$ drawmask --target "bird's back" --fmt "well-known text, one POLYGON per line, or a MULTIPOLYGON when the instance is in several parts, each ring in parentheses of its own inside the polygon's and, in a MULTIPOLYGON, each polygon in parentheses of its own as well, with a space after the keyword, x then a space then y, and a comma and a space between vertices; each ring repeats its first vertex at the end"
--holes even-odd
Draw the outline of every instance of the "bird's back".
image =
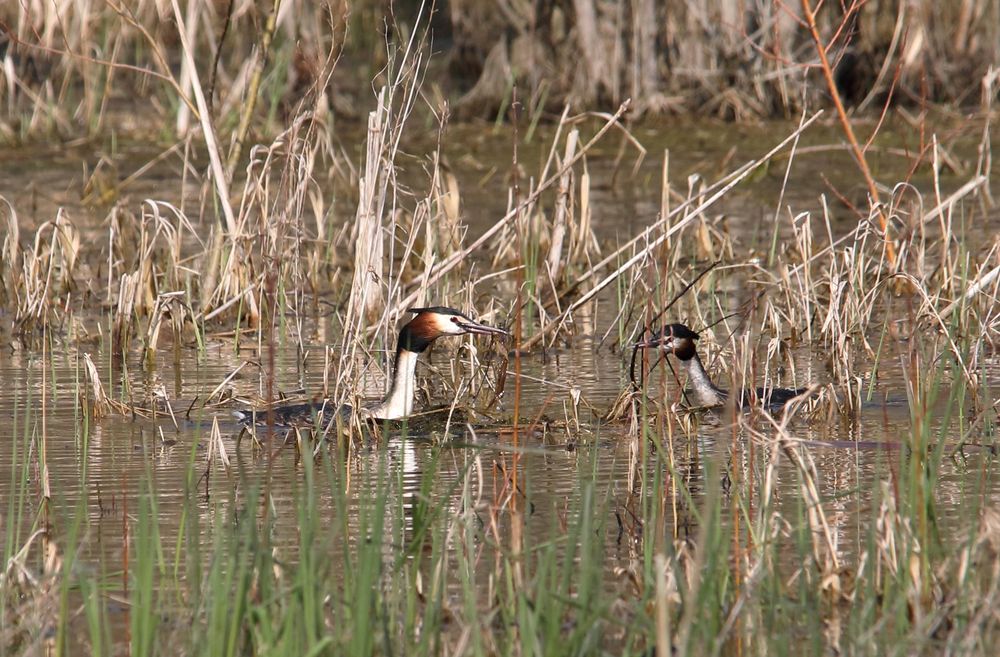
POLYGON ((271 418, 271 426, 278 428, 313 427, 325 427, 336 419, 338 414, 342 420, 349 420, 353 416, 354 410, 350 405, 336 406, 328 401, 319 401, 297 404, 279 406, 272 409, 239 410, 233 411, 233 415, 239 424, 246 426, 267 426, 271 418))
MULTIPOLYGON (((808 388, 789 389, 785 388, 767 388, 759 387, 755 389, 756 391, 756 402, 766 410, 773 412, 783 409, 785 405, 793 399, 806 392, 808 388)), ((752 405, 752 400, 748 399, 747 391, 743 391, 743 399, 741 399, 741 407, 746 408, 752 405)))

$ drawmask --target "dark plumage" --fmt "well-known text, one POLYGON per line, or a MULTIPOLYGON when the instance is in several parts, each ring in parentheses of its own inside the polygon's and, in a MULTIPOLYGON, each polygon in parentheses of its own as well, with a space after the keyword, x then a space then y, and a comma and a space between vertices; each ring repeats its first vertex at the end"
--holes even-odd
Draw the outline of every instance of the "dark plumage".
MULTIPOLYGON (((695 342, 700 336, 685 325, 677 323, 666 325, 659 331, 654 331, 649 339, 636 344, 635 348, 657 348, 668 354, 674 355, 688 375, 691 396, 698 406, 710 407, 723 405, 729 397, 729 392, 721 389, 712 382, 698 354, 695 342)), ((760 405, 772 412, 782 409, 789 401, 805 393, 808 389, 765 388, 760 388, 740 390, 737 402, 738 407, 745 408, 755 405, 760 405)))
MULTIPOLYGON (((285 405, 276 407, 271 410, 273 421, 272 426, 278 429, 287 429, 299 426, 319 426, 324 427, 335 421, 338 414, 342 420, 346 421, 350 419, 353 413, 353 408, 348 405, 336 406, 327 400, 315 402, 285 405)), ((233 415, 241 425, 247 426, 255 425, 267 426, 268 420, 268 409, 252 409, 250 410, 234 410, 233 415)))
POLYGON ((381 420, 401 419, 411 414, 415 384, 415 373, 417 358, 438 338, 444 336, 459 336, 469 334, 503 336, 509 335, 505 330, 478 323, 457 310, 438 306, 409 309, 415 316, 399 332, 391 384, 388 394, 380 403, 356 410, 349 406, 336 406, 328 400, 318 402, 279 406, 269 410, 237 410, 232 413, 239 423, 248 426, 255 425, 266 425, 270 416, 273 427, 288 428, 296 426, 314 426, 318 419, 319 426, 327 426, 338 419, 350 419, 356 412, 363 418, 381 420))

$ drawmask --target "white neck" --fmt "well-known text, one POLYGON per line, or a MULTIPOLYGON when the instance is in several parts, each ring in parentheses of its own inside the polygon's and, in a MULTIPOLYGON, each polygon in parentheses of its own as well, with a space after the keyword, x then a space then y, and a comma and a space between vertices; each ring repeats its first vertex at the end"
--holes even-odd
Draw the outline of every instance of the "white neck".
POLYGON ((404 349, 398 352, 389 392, 383 401, 369 410, 368 415, 373 418, 391 420, 406 417, 412 412, 414 393, 416 386, 416 379, 415 372, 418 358, 418 354, 404 349))
POLYGON ((711 380, 696 352, 694 357, 684 361, 680 361, 688 375, 691 393, 694 401, 698 406, 717 406, 723 404, 726 398, 726 393, 718 388, 711 380))

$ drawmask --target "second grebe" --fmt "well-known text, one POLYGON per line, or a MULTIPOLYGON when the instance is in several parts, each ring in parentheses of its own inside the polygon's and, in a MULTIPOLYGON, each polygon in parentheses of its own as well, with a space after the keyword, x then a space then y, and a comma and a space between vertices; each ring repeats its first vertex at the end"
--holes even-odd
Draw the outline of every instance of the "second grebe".
MULTIPOLYGON (((411 414, 416 383, 415 371, 418 357, 438 338, 444 336, 459 336, 468 334, 508 336, 508 331, 478 323, 459 311, 444 307, 410 308, 415 315, 400 331, 397 342, 395 359, 390 388, 385 398, 374 406, 360 408, 359 414, 363 419, 386 420, 402 419, 411 414)), ((355 413, 351 406, 335 406, 328 400, 317 402, 280 406, 271 409, 241 410, 232 412, 239 423, 246 426, 267 424, 269 414, 273 419, 272 427, 289 428, 297 425, 312 426, 318 417, 321 426, 326 427, 338 416, 346 420, 355 413)))
MULTIPOLYGON (((722 406, 727 400, 730 394, 714 384, 706 371, 697 351, 695 341, 699 339, 699 334, 682 324, 665 325, 659 332, 654 332, 649 340, 638 342, 634 346, 638 348, 657 348, 668 354, 674 354, 689 377, 690 394, 697 406, 705 407, 722 406)), ((748 389, 741 390, 737 403, 738 408, 745 408, 753 404, 754 400, 769 410, 780 410, 790 401, 806 392, 807 388, 797 389, 775 388, 757 388, 752 391, 748 389)))

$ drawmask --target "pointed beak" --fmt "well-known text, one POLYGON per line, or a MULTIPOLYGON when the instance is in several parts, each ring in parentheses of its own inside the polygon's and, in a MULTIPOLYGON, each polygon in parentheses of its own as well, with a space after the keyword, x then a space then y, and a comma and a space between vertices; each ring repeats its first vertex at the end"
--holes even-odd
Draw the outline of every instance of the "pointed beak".
POLYGON ((662 338, 658 337, 653 337, 646 340, 642 340, 633 344, 633 348, 639 349, 652 348, 660 347, 663 343, 662 338))
POLYGON ((463 318, 459 324, 466 332, 479 335, 490 335, 503 337, 507 337, 510 335, 506 330, 482 324, 469 320, 463 318))

